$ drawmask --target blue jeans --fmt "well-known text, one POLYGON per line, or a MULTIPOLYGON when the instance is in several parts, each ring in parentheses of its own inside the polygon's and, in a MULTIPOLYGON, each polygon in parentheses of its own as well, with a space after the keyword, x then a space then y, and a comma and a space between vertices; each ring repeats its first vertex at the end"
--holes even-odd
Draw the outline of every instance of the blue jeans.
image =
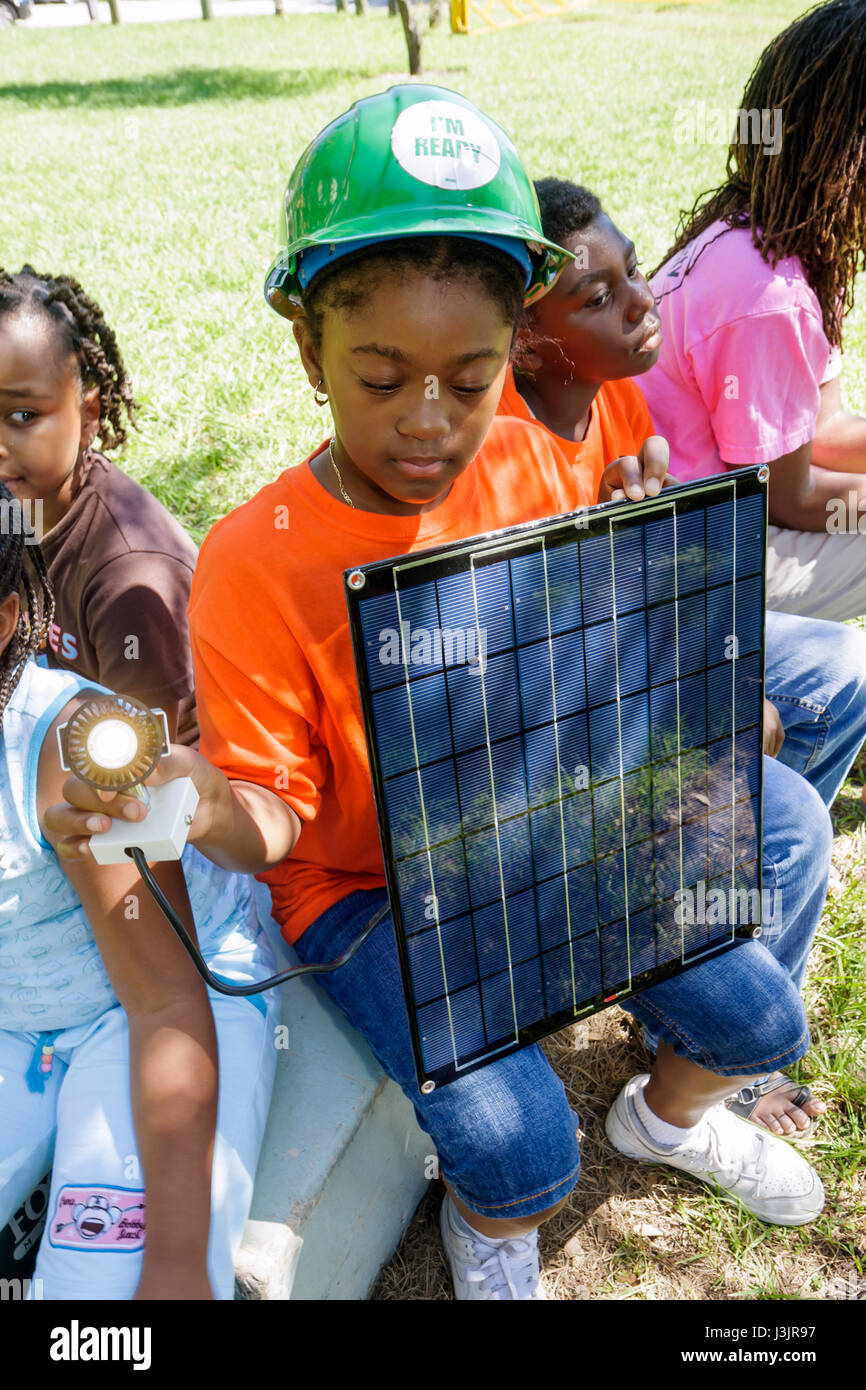
MULTIPOLYGON (((866 637, 859 629, 837 623, 766 610, 765 695, 778 708, 786 736, 777 760, 764 759, 763 842, 763 886, 775 911, 764 919, 762 941, 801 990, 814 934, 820 921, 829 875, 832 829, 828 811, 866 737, 866 637)), ((653 1013, 659 994, 654 989, 627 1007, 642 1023, 647 1046, 655 1052, 660 1031, 653 1013)))
POLYGON ((858 752, 866 740, 866 635, 855 627, 768 610, 766 614, 765 696, 778 708, 786 736, 777 760, 801 775, 816 789, 827 807, 831 806, 858 752))
MULTIPOLYGON (((766 614, 766 697, 778 708, 786 735, 776 763, 800 775, 830 808, 857 754, 866 740, 866 635, 855 627, 768 610, 766 614)), ((800 920, 782 922, 775 917, 765 925, 763 941, 788 970, 801 989, 811 942, 819 921, 826 891, 832 830, 828 819, 800 782, 790 782, 788 794, 796 800, 796 815, 804 820, 800 835, 786 843, 786 812, 782 806, 764 799, 764 888, 779 890, 784 915, 787 884, 800 875, 811 877, 813 901, 801 908, 800 920), (813 926, 807 935, 803 925, 811 920, 813 926)), ((792 904, 802 899, 801 892, 791 894, 792 904)), ((784 783, 778 782, 779 791, 784 795, 784 783)))
MULTIPOLYGON (((623 1007, 680 1055, 720 1075, 758 1075, 794 1062, 808 1050, 809 1034, 799 986, 826 892, 832 831, 824 798, 831 800, 866 733, 866 642, 851 629, 768 612, 767 695, 779 706, 787 732, 780 760, 764 759, 764 887, 777 893, 781 908, 765 926, 762 941, 751 940, 625 1002, 623 1007), (817 661, 819 670, 803 669, 808 661, 817 661)), ((442 1174, 470 1209, 487 1218, 513 1219, 536 1215, 567 1196, 579 1173, 578 1122, 561 1083, 537 1045, 525 1048, 424 1096, 418 1089, 392 923, 388 916, 347 966, 317 979, 352 1024, 364 1035, 386 1071, 413 1101, 418 1119, 437 1149, 442 1174)), ((322 915, 302 936, 295 947, 302 961, 328 960, 340 954, 386 900, 385 891, 353 892, 322 915)))
MULTIPOLYGON (((488 1218, 513 1219, 536 1215, 563 1199, 576 1183, 579 1171, 578 1117, 570 1108, 563 1085, 537 1045, 529 1046, 423 1096, 417 1082, 392 922, 389 914, 348 964, 316 981, 367 1040, 385 1070, 412 1100, 420 1125, 430 1135, 439 1156, 440 1172, 470 1209, 488 1218)), ((681 1054, 721 1075, 757 1075, 798 1059, 808 1049, 809 1035, 799 991, 785 967, 759 941, 749 940, 727 953, 695 967, 623 1004, 681 1054)), ((355 892, 338 902, 305 931, 295 947, 302 962, 332 959, 344 951, 388 897, 383 890, 355 892)), ((791 880, 785 901, 803 936, 810 939, 815 923, 808 918, 809 877, 797 873, 791 880), (792 902, 798 887, 804 896, 803 904, 792 902)), ((767 759, 766 784, 774 784, 775 769, 767 759)), ((795 775, 779 767, 786 781, 795 775)))

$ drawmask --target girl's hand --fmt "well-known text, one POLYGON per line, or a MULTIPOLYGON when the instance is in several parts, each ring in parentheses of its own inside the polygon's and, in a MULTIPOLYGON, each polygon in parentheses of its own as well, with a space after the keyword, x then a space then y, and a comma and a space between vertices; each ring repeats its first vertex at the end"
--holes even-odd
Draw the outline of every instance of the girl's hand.
POLYGON ((668 474, 670 451, 666 438, 656 435, 646 438, 638 456, 622 456, 609 464, 603 473, 599 488, 598 502, 636 500, 656 496, 664 486, 676 486, 677 480, 668 474))
MULTIPOLYGON (((43 822, 60 859, 78 860, 90 854, 90 836, 108 831, 114 818, 134 822, 142 820, 147 814, 147 807, 135 797, 111 791, 97 791, 73 774, 64 782, 62 791, 65 801, 51 805, 44 811, 43 822)), ((172 745, 170 753, 162 759, 145 785, 156 787, 180 777, 191 776, 199 795, 199 803, 189 830, 188 841, 194 843, 212 834, 231 814, 231 786, 225 775, 194 750, 180 745, 172 745)))

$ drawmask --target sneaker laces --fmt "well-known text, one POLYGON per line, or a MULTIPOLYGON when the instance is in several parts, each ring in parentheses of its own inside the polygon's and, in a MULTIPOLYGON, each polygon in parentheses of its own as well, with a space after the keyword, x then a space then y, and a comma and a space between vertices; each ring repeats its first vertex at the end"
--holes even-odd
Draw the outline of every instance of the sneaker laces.
POLYGON ((735 1118, 733 1127, 724 1122, 732 1118, 724 1107, 714 1107, 704 1118, 710 1135, 707 1150, 713 1171, 719 1171, 725 1182, 735 1183, 745 1178, 754 1181, 757 1189, 766 1177, 770 1146, 764 1141, 764 1137, 756 1128, 753 1134, 743 1134, 735 1118), (753 1147, 751 1153, 744 1153, 741 1145, 737 1145, 735 1141, 750 1138, 753 1147))
POLYGON ((537 1240, 534 1235, 531 1239, 510 1239, 494 1246, 481 1239, 473 1242, 477 1255, 484 1251, 491 1252, 475 1268, 468 1270, 465 1277, 468 1283, 480 1283, 486 1292, 495 1295, 507 1289, 513 1300, 529 1299, 539 1282, 539 1273, 537 1240))

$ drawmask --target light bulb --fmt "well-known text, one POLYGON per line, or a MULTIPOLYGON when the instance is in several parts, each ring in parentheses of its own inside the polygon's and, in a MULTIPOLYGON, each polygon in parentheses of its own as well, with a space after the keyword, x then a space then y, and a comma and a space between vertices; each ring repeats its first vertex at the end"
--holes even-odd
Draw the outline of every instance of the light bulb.
POLYGON ((138 738, 135 731, 128 722, 115 718, 105 718, 91 728, 86 737, 86 744, 88 755, 94 764, 107 770, 115 771, 133 762, 138 751, 138 738))
POLYGON ((133 698, 105 693, 87 699, 58 731, 62 767, 75 773, 91 786, 137 794, 134 790, 146 781, 169 746, 167 723, 163 711, 152 711, 133 698))

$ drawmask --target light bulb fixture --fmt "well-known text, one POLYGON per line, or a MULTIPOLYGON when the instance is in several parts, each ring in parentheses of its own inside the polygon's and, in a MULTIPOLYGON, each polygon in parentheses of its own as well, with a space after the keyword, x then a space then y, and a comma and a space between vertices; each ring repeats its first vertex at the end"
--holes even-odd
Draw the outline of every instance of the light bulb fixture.
POLYGON ((142 789, 141 785, 157 766, 160 757, 169 751, 169 737, 165 713, 160 710, 153 711, 132 697, 105 695, 91 698, 81 705, 71 719, 58 730, 62 768, 75 773, 89 785, 98 789, 134 793, 142 789))
POLYGON ((242 997, 257 994, 302 975, 334 972, 349 961, 390 909, 387 904, 378 910, 342 955, 333 961, 296 966, 253 984, 239 984, 215 975, 208 967, 196 943, 166 897, 150 869, 149 862, 180 859, 199 798, 191 777, 178 778, 149 789, 142 784, 170 751, 169 732, 164 711, 152 710, 133 698, 102 693, 83 702, 71 719, 57 729, 61 766, 95 788, 139 796, 149 806, 145 819, 132 823, 113 818, 110 830, 90 837, 90 852, 99 865, 133 862, 157 904, 207 985, 223 994, 242 997))
POLYGON ((123 863, 130 857, 126 852, 136 846, 150 862, 180 859, 199 797, 191 778, 177 778, 158 787, 148 788, 143 785, 170 748, 167 718, 162 710, 152 710, 134 698, 103 693, 85 701, 68 722, 58 728, 61 767, 76 774, 91 787, 136 796, 148 806, 148 816, 134 824, 114 819, 110 830, 91 839, 91 854, 99 864, 123 863))

